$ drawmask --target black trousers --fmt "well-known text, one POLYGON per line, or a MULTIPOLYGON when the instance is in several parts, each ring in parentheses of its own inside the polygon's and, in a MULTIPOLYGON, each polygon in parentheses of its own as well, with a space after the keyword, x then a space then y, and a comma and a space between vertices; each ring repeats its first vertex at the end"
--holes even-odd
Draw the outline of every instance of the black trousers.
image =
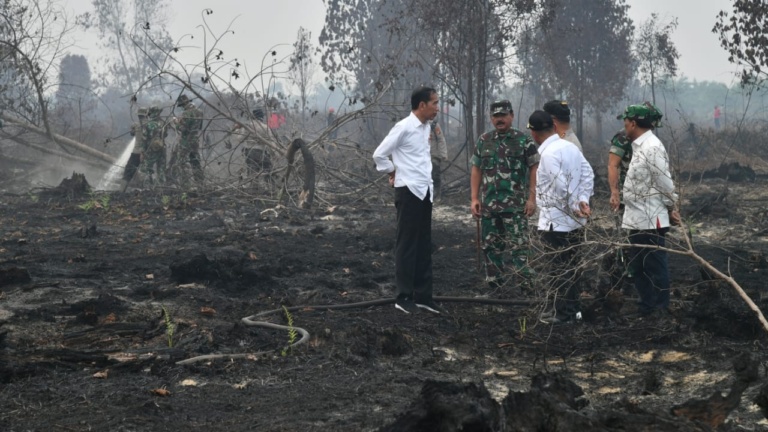
POLYGON ((406 187, 396 187, 395 192, 395 204, 397 211, 397 228, 395 252, 395 262, 397 297, 407 297, 417 302, 431 300, 433 290, 431 237, 432 203, 428 192, 423 200, 419 199, 406 187))
MULTIPOLYGON (((670 302, 670 282, 668 266, 668 255, 666 251, 650 248, 632 247, 631 252, 630 265, 634 271, 635 287, 640 297, 640 313, 650 313, 655 309, 667 309, 670 302)), ((634 245, 647 245, 665 247, 665 236, 670 228, 662 228, 654 230, 631 230, 629 237, 630 243, 634 245)))
POLYGON ((579 251, 576 246, 580 244, 583 233, 583 228, 568 232, 540 231, 542 239, 548 248, 547 252, 551 259, 547 263, 547 271, 553 286, 557 288, 557 298, 554 305, 558 317, 571 317, 580 311, 580 296, 582 288, 581 272, 578 268, 580 263, 579 251))

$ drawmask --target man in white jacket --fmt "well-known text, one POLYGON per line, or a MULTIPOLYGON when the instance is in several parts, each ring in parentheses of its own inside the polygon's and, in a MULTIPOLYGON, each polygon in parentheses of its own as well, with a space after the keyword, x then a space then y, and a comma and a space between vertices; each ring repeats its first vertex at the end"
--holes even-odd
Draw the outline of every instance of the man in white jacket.
POLYGON ((669 168, 669 163, 666 149, 653 131, 660 123, 663 114, 658 108, 647 102, 641 105, 629 105, 621 116, 628 139, 632 141, 632 157, 623 187, 624 210, 622 228, 629 230, 630 243, 636 245, 630 252, 630 265, 634 273, 635 287, 640 297, 639 309, 640 315, 649 315, 659 310, 665 310, 669 307, 670 287, 667 252, 655 247, 665 247, 665 236, 671 224, 679 224, 680 216, 676 206, 677 196, 669 168))
POLYGON ((584 236, 584 227, 591 212, 588 202, 593 192, 594 175, 591 167, 581 152, 573 143, 560 138, 556 132, 551 115, 543 111, 536 111, 530 116, 528 124, 533 139, 539 146, 540 159, 536 182, 536 204, 540 209, 538 227, 543 241, 548 247, 547 255, 552 258, 552 263, 548 266, 556 293, 553 310, 542 315, 542 321, 551 324, 558 324, 580 319, 580 309, 581 277, 578 246, 584 236))

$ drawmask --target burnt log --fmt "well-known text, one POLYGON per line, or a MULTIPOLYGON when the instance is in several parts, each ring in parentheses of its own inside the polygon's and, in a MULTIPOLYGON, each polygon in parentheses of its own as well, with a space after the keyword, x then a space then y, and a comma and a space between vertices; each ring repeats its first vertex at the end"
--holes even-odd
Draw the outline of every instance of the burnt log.
POLYGON ((732 410, 739 406, 742 395, 747 388, 758 379, 758 363, 753 360, 750 355, 745 353, 734 359, 734 368, 736 377, 727 396, 722 396, 721 392, 716 392, 706 400, 691 400, 672 408, 671 413, 676 416, 706 424, 716 429, 723 424, 732 410))
POLYGON ((0 287, 10 285, 27 283, 31 281, 30 275, 25 268, 13 267, 4 269, 0 269, 0 287))
POLYGON ((401 415, 396 421, 380 430, 382 432, 457 432, 461 431, 488 432, 501 430, 501 425, 499 407, 483 384, 467 383, 449 383, 429 380, 424 383, 419 397, 407 412, 401 415))

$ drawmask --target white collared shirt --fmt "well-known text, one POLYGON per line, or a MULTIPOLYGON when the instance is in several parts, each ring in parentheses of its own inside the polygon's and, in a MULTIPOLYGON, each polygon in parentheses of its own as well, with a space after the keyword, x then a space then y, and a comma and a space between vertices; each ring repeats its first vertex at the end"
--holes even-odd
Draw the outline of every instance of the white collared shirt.
POLYGON ((410 115, 396 124, 373 153, 373 158, 378 172, 389 173, 396 170, 394 187, 406 186, 417 197, 423 200, 429 190, 431 201, 433 196, 431 171, 432 167, 430 152, 429 136, 431 130, 429 122, 423 123, 412 112, 410 115))
POLYGON ((627 173, 623 189, 624 211, 622 229, 647 230, 670 227, 668 207, 672 207, 677 200, 677 196, 669 169, 669 164, 666 149, 653 131, 649 130, 632 142, 632 157, 627 173))
POLYGON ((592 168, 577 147, 572 143, 560 138, 556 135, 552 135, 541 144, 538 150, 541 158, 537 172, 536 189, 536 196, 537 204, 540 208, 538 230, 548 231, 569 232, 584 226, 587 218, 579 218, 574 215, 574 211, 579 209, 579 202, 588 202, 593 192, 593 186, 594 176, 592 168))

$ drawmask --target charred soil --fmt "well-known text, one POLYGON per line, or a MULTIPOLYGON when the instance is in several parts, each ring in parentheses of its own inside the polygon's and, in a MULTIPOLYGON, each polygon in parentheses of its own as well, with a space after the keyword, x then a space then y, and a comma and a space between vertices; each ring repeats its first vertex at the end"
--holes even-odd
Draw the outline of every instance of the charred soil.
MULTIPOLYGON (((401 314, 391 304, 334 310, 294 306, 344 304, 393 297, 395 213, 391 204, 360 204, 308 210, 274 208, 213 193, 135 191, 101 196, 47 193, 0 197, 0 430, 83 430, 357 431, 366 430, 763 430, 768 426, 758 404, 768 408, 763 382, 766 335, 759 322, 728 286, 712 279, 687 257, 671 256, 674 300, 670 315, 641 318, 631 315, 632 291, 614 286, 605 292, 598 262, 588 264, 583 322, 552 327, 539 322, 545 290, 521 292, 513 286, 490 290, 478 275, 474 225, 463 199, 450 196, 436 207, 433 227, 435 290, 439 296, 517 300, 521 305, 443 302, 450 315, 401 314), (286 349, 298 336, 288 331, 247 326, 241 318, 277 309, 263 320, 308 330, 309 342, 286 349), (247 358, 203 360, 182 366, 176 363, 199 355, 251 353, 247 358)), ((768 275, 766 198, 755 192, 765 185, 728 185, 732 199, 725 212, 700 212, 691 225, 698 253, 735 278, 761 307, 768 275)), ((727 184, 717 179, 703 181, 700 196, 722 190, 727 184)))

